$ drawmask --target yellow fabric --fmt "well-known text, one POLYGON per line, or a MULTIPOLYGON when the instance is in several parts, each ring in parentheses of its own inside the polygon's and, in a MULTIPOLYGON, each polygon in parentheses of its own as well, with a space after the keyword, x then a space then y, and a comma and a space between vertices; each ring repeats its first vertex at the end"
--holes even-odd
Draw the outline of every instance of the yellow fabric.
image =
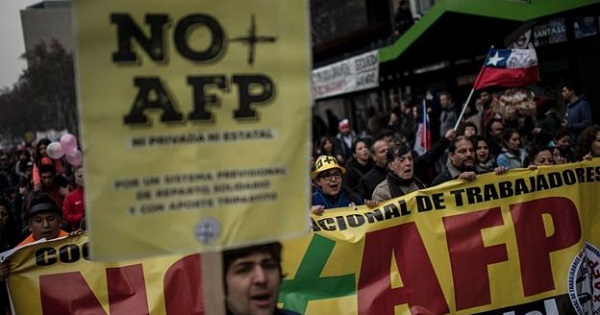
POLYGON ((308 1, 234 0, 230 1, 152 0, 82 0, 73 2, 77 57, 79 108, 86 177, 86 214, 93 258, 111 261, 159 254, 200 252, 301 235, 310 231, 306 217, 310 208, 307 168, 310 154, 310 106, 311 102, 310 71, 311 67, 308 1))

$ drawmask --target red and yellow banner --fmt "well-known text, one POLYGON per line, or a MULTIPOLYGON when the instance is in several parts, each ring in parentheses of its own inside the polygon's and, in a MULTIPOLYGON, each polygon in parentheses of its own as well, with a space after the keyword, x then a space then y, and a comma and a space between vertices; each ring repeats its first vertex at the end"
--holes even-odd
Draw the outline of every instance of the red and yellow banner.
MULTIPOLYGON (((596 160, 561 166, 541 167, 537 170, 514 170, 502 175, 482 175, 472 182, 454 181, 391 200, 373 209, 368 208, 327 210, 324 215, 312 217, 314 233, 301 239, 284 242, 283 270, 286 274, 279 300, 282 307, 306 314, 587 314, 600 312, 600 193, 600 160, 596 160)), ((11 273, 9 287, 18 314, 74 314, 77 309, 105 310, 103 314, 115 314, 122 309, 147 311, 151 314, 204 314, 199 302, 200 288, 213 290, 219 283, 201 286, 197 270, 206 269, 195 256, 163 258, 118 264, 93 263, 86 260, 86 240, 68 239, 26 247, 10 258, 11 273)))

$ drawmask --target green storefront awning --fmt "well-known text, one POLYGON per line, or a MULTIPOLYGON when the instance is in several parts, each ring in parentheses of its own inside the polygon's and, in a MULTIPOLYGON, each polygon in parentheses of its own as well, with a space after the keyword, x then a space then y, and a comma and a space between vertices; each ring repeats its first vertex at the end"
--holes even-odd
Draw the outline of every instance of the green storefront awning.
POLYGON ((412 27, 396 41, 390 45, 379 49, 380 63, 393 62, 394 68, 401 68, 412 69, 448 60, 456 60, 470 56, 484 55, 492 45, 503 48, 506 37, 517 30, 525 31, 527 27, 523 27, 527 22, 573 10, 581 9, 582 14, 597 16, 600 5, 600 0, 438 0, 434 6, 412 27), (597 10, 583 10, 587 7, 592 7, 597 10))

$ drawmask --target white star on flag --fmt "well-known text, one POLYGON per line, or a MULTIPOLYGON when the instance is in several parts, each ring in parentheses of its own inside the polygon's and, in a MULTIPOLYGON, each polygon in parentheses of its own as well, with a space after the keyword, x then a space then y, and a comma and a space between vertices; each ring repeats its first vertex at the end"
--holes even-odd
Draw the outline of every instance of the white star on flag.
POLYGON ((487 65, 492 65, 497 66, 497 63, 500 61, 504 59, 504 57, 499 57, 499 53, 497 50, 494 56, 489 58, 487 65))

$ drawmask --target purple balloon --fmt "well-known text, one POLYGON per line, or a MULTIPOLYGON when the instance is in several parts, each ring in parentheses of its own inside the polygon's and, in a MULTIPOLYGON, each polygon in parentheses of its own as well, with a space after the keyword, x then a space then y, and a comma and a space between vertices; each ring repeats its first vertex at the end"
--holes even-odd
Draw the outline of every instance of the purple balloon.
POLYGON ((83 157, 81 151, 76 149, 76 150, 73 151, 66 154, 66 158, 67 162, 73 166, 78 166, 82 164, 83 157))
POLYGON ((60 143, 64 152, 70 152, 75 150, 77 146, 77 138, 73 135, 68 133, 63 135, 60 139, 60 143))

